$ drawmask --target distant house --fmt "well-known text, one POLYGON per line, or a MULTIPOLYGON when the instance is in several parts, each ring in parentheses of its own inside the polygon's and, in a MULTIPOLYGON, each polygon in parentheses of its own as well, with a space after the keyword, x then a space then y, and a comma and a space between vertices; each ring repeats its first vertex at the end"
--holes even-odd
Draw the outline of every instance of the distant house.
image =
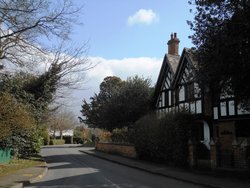
POLYGON ((195 76, 195 71, 197 63, 194 49, 184 48, 180 56, 179 53, 179 40, 176 33, 173 33, 168 43, 168 52, 164 57, 154 93, 154 106, 157 112, 161 115, 171 112, 176 112, 184 108, 191 113, 197 115, 198 119, 196 126, 199 134, 197 137, 197 141, 205 144, 208 150, 210 150, 211 143, 216 145, 216 165, 224 167, 232 167, 246 168, 247 164, 250 164, 250 148, 248 152, 250 144, 250 111, 245 111, 241 109, 234 97, 221 94, 220 96, 214 96, 206 86, 200 86, 195 76))

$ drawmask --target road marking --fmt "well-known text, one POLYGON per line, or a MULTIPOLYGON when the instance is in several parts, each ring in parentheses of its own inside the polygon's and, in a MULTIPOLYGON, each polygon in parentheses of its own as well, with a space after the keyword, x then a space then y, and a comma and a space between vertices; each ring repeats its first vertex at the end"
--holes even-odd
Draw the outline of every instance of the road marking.
POLYGON ((103 178, 113 186, 117 188, 121 188, 121 187, 113 182, 107 178, 103 176, 103 178))

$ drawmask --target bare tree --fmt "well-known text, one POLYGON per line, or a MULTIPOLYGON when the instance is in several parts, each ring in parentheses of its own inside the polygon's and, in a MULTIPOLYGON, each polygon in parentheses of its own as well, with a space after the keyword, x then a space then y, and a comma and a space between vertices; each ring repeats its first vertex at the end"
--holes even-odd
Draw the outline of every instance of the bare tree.
POLYGON ((55 1, 45 0, 0 0, 0 60, 5 60, 1 63, 5 63, 9 62, 20 65, 24 65, 24 57, 32 56, 37 54, 37 52, 44 52, 44 50, 47 46, 48 42, 57 38, 65 40, 69 38, 71 30, 73 24, 77 23, 78 14, 82 8, 73 4, 71 0, 59 0, 55 1))
MULTIPOLYGON (((80 24, 78 18, 83 6, 75 5, 72 0, 58 0, 54 1, 48 0, 0 0, 0 67, 14 65, 21 65, 29 68, 29 72, 33 68, 41 74, 47 71, 53 66, 59 67, 57 74, 57 89, 55 97, 61 98, 66 96, 69 89, 82 87, 84 80, 85 72, 92 67, 91 63, 86 58, 88 47, 86 42, 79 45, 71 45, 69 39, 73 24, 80 24), (52 42, 54 46, 50 46, 52 42)), ((15 72, 18 67, 13 67, 9 72, 15 72)), ((8 71, 6 68, 0 72, 8 71)))
POLYGON ((85 76, 87 71, 95 66, 92 62, 88 60, 87 55, 87 49, 88 51, 87 43, 79 47, 80 46, 68 46, 63 44, 65 43, 63 43, 58 47, 54 49, 54 50, 47 54, 43 61, 45 66, 45 71, 46 71, 54 66, 58 67, 58 71, 56 72, 57 84, 57 88, 55 98, 66 98, 68 93, 69 94, 74 89, 82 89, 85 83, 85 76))
POLYGON ((61 140, 63 136, 63 132, 70 130, 73 130, 74 128, 77 124, 77 122, 74 115, 70 112, 65 110, 66 109, 59 109, 58 111, 51 113, 48 122, 48 127, 53 133, 54 138, 55 136, 55 134, 58 130, 60 134, 60 135, 61 140))

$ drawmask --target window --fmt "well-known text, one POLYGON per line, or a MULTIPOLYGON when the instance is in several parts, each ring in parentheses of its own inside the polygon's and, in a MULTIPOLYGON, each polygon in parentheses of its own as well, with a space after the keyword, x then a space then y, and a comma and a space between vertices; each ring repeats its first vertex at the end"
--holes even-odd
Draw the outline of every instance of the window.
POLYGON ((201 100, 197 100, 196 103, 196 112, 197 114, 202 113, 202 107, 201 100))
POLYGON ((235 115, 235 102, 233 100, 228 102, 229 111, 229 115, 235 115))
POLYGON ((162 106, 160 107, 165 107, 165 92, 163 90, 162 95, 162 106))
POLYGON ((158 101, 158 108, 161 108, 162 107, 162 103, 161 96, 160 94, 158 101))
POLYGON ((179 91, 179 101, 184 101, 185 99, 185 89, 182 85, 179 91))
POLYGON ((226 102, 221 102, 220 105, 221 116, 226 116, 227 114, 226 106, 226 102))
POLYGON ((193 103, 190 103, 190 109, 191 113, 195 113, 195 102, 191 102, 193 103))
POLYGON ((170 89, 168 92, 168 99, 169 97, 168 102, 169 102, 168 105, 171 106, 172 104, 172 96, 171 98, 172 93, 170 89))
POLYGON ((214 107, 213 109, 213 113, 214 119, 218 119, 218 107, 214 107))
POLYGON ((186 89, 185 94, 185 99, 188 101, 194 100, 194 83, 191 83, 187 85, 186 84, 185 91, 186 89))

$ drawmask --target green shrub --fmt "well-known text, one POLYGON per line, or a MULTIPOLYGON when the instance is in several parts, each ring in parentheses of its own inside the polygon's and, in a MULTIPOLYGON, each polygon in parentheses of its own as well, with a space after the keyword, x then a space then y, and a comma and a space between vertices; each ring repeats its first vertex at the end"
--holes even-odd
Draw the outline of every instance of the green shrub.
POLYGON ((112 136, 111 132, 108 131, 104 131, 99 134, 99 138, 101 142, 111 142, 111 134, 112 136))
POLYGON ((1 128, 0 135, 0 147, 5 148, 12 148, 12 155, 15 157, 28 157, 39 152, 40 148, 41 138, 39 134, 35 120, 33 116, 25 105, 19 102, 13 97, 8 93, 1 93, 0 96, 0 130, 1 128))
POLYGON ((117 128, 112 131, 111 139, 113 143, 127 143, 129 142, 128 133, 128 129, 124 128, 118 129, 120 128, 117 128))
POLYGON ((52 145, 61 145, 65 144, 65 140, 63 139, 54 139, 50 140, 49 144, 52 145))
POLYGON ((48 132, 47 128, 43 127, 41 129, 40 127, 39 134, 40 135, 42 139, 42 143, 40 144, 45 145, 49 145, 50 139, 49 130, 48 132))
POLYGON ((150 114, 145 116, 135 123, 134 128, 130 132, 130 142, 135 144, 135 146, 140 158, 159 162, 163 162, 174 165, 179 166, 183 166, 187 165, 188 153, 188 140, 192 131, 191 128, 194 122, 194 116, 181 112, 174 114, 168 114, 164 117, 160 118, 155 114, 150 114))
POLYGON ((85 144, 84 142, 82 146, 85 147, 95 147, 95 143, 94 142, 86 141, 85 144))

